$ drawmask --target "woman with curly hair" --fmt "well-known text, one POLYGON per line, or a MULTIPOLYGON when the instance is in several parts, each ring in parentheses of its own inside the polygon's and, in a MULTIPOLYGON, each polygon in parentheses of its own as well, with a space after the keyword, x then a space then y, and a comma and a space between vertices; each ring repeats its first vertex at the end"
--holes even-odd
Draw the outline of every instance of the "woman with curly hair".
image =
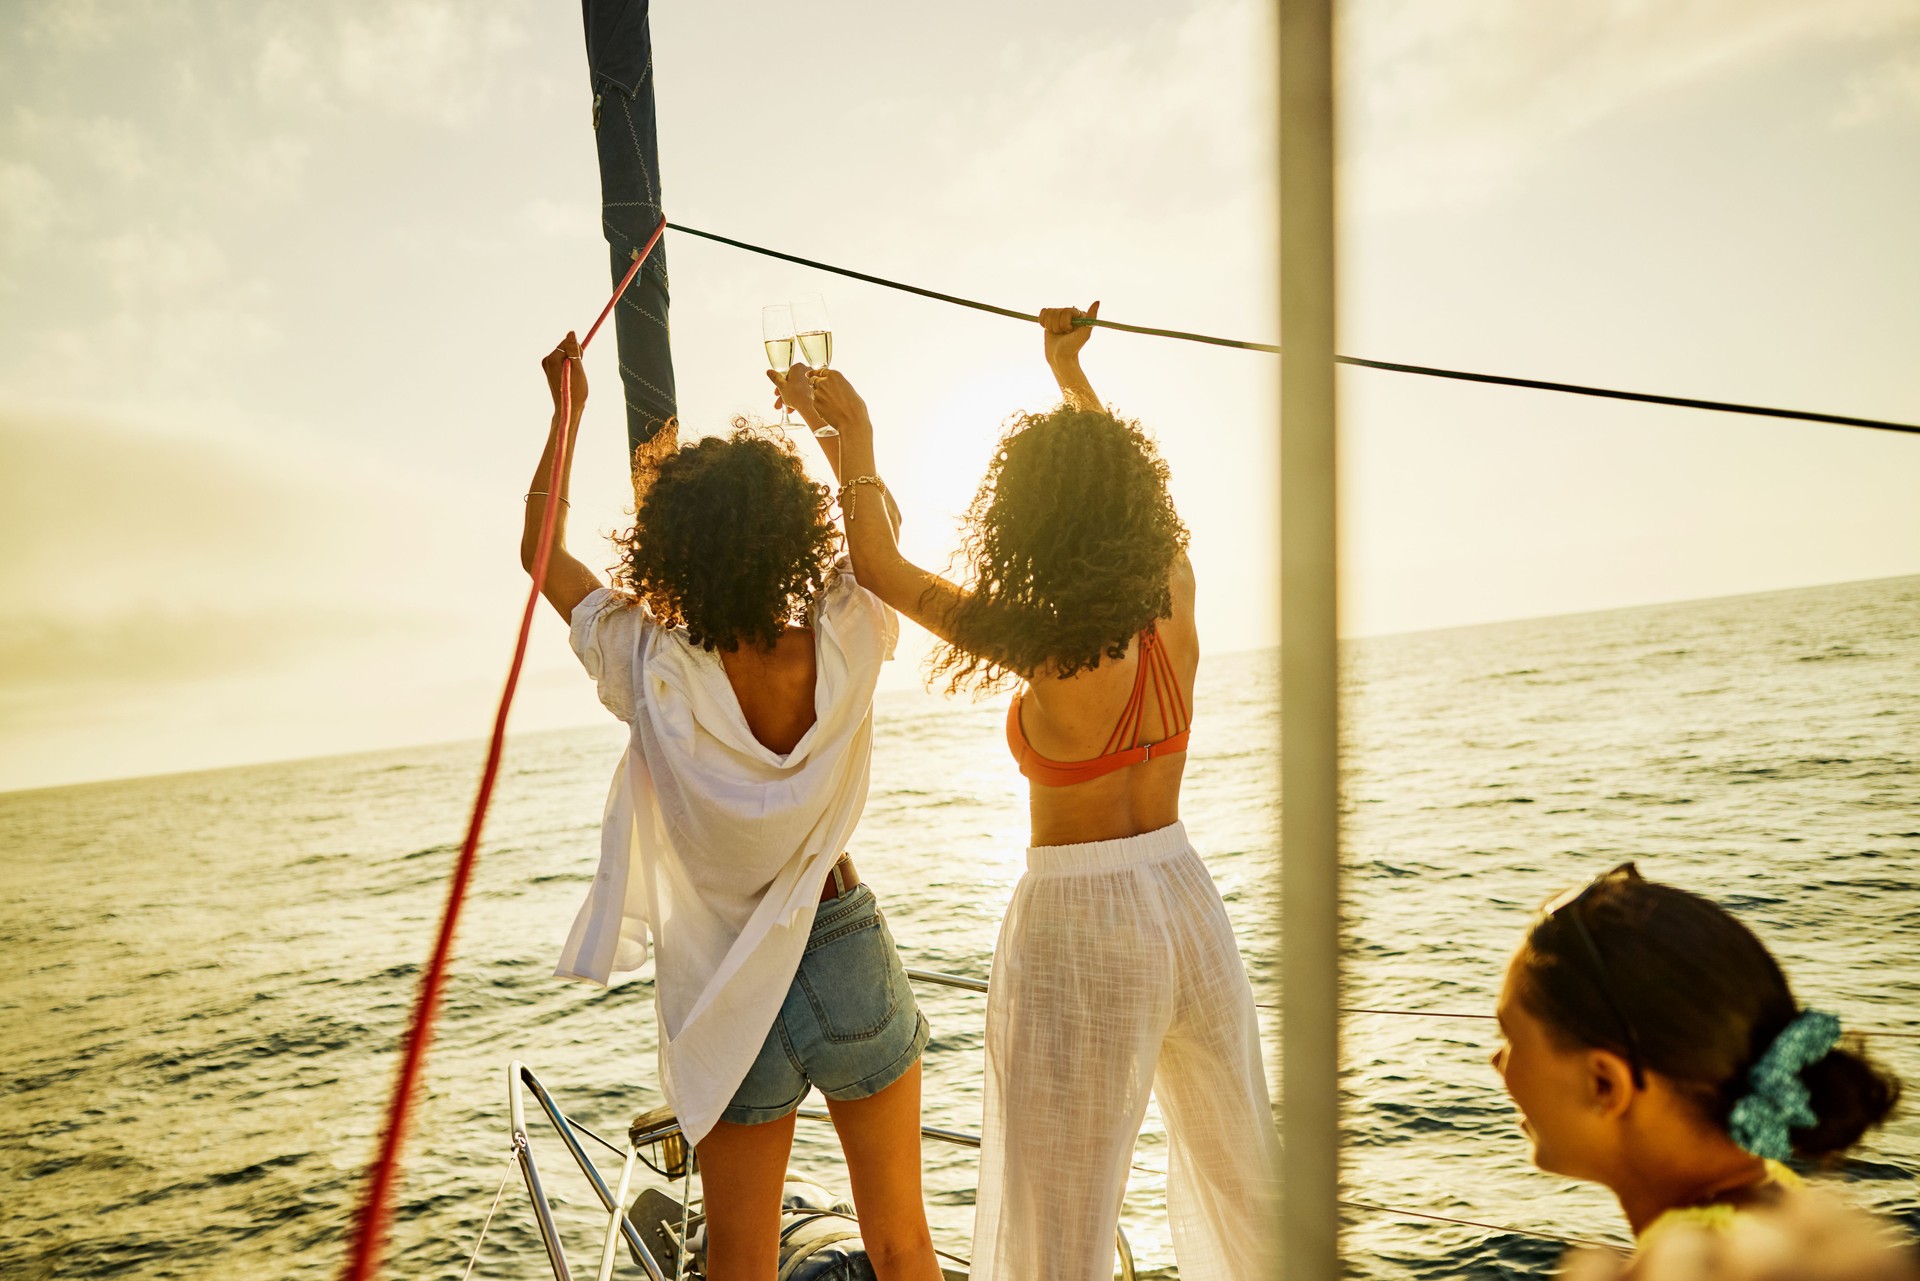
POLYGON ((1264 1249, 1276 1216, 1277 1150, 1250 985, 1219 893, 1178 818, 1198 645, 1186 531, 1167 493, 1167 468, 1141 426, 1104 410, 1078 362, 1091 329, 1071 323, 1087 311, 1045 310, 1045 353, 1066 400, 1057 410, 1017 417, 1004 435, 965 521, 966 582, 955 584, 904 559, 887 520, 867 406, 839 371, 777 381, 797 409, 839 428, 844 472, 840 499, 856 568, 868 588, 946 642, 934 662, 954 690, 1017 686, 1006 722, 1008 745, 1029 786, 1032 845, 996 944, 987 1014, 985 1112, 972 1277, 1022 1280, 1110 1277, 1117 1217, 1149 1092, 1160 1099, 1170 1142, 1168 1207, 1180 1275, 1188 1281, 1270 1275, 1264 1249))
POLYGON ((572 334, 543 361, 556 413, 528 500, 520 556, 532 565, 546 503, 563 504, 543 594, 570 625, 572 644, 608 709, 630 726, 630 741, 606 805, 598 874, 567 940, 557 974, 605 984, 613 972, 638 968, 653 945, 661 1088, 698 1156, 707 1218, 707 1278, 768 1278, 776 1272, 783 1182, 797 1107, 813 1086, 822 1090, 843 1146, 867 1252, 881 1281, 939 1281, 921 1197, 919 1058, 929 1035, 878 905, 844 853, 867 797, 874 684, 897 635, 896 615, 839 563, 827 488, 810 481, 790 446, 746 428, 679 447, 673 425, 635 452, 636 515, 610 589, 564 547, 565 476, 555 494, 545 488, 562 431, 571 446, 588 392, 572 334), (570 365, 572 418, 562 420, 562 372, 570 365))
POLYGON ((1491 1060, 1522 1117, 1536 1166, 1553 1173, 1602 1184, 1615 1194, 1640 1245, 1653 1247, 1678 1228, 1726 1232, 1751 1212, 1776 1210, 1792 1199, 1803 1182, 1784 1162, 1793 1157, 1812 1162, 1838 1158, 1887 1118, 1899 1099, 1900 1083, 1872 1063, 1834 1015, 1800 1005, 1777 961, 1751 931, 1722 907, 1684 889, 1644 879, 1629 862, 1561 895, 1539 912, 1509 966, 1496 1011, 1504 1041, 1491 1060))

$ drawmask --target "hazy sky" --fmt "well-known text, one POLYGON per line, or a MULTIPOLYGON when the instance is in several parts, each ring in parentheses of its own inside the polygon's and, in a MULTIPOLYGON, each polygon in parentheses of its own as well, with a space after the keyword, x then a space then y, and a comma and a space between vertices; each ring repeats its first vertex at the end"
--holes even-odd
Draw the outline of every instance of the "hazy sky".
MULTIPOLYGON (((484 732, 524 587, 515 556, 521 496, 545 426, 538 354, 596 313, 608 292, 582 42, 573 4, 445 2, 135 4, 46 0, 0 12, 0 788, 471 736, 484 732)), ((1356 355, 1915 420, 1920 397, 1920 8, 1910 0, 1350 0, 1342 7, 1343 350, 1356 355)), ((1273 338, 1270 32, 1262 3, 982 3, 967 6, 659 4, 654 19, 666 199, 678 221, 1021 308, 1100 298, 1110 318, 1273 338)), ((1378 632, 1920 571, 1920 440, 1346 372, 1347 630, 1378 632)), ((1050 399, 1035 330, 683 239, 669 240, 682 419, 697 432, 762 406, 758 306, 820 289, 833 309, 837 358, 873 404, 911 551, 940 563, 1003 417, 1050 399)), ((1086 362, 1104 395, 1158 431, 1194 541, 1208 644, 1224 651, 1272 641, 1273 360, 1101 333, 1086 362)), ((588 412, 572 541, 592 563, 626 496, 611 344, 588 357, 603 409, 588 412)), ((515 727, 583 723, 602 713, 544 615, 515 727)))

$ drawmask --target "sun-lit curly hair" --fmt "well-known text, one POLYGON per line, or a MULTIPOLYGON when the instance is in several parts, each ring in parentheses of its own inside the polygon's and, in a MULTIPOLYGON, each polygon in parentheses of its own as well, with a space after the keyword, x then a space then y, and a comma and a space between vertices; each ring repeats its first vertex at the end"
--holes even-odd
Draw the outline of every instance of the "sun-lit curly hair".
POLYGON ((731 435, 698 439, 662 460, 637 509, 634 527, 614 539, 622 559, 612 570, 615 587, 641 600, 659 622, 670 627, 684 623, 692 642, 710 651, 774 645, 786 624, 803 622, 809 602, 824 586, 840 541, 831 517, 828 488, 809 479, 792 445, 737 418, 731 435))
POLYGON ((1135 634, 1171 611, 1170 570, 1189 540, 1167 490, 1168 468, 1141 424, 1106 413, 1063 405, 1047 413, 1018 415, 1008 426, 965 518, 962 546, 966 596, 950 618, 956 642, 937 649, 929 663, 932 676, 947 678, 950 692, 987 691, 1041 672, 1063 677, 1097 666, 1103 658, 1123 658, 1135 634))

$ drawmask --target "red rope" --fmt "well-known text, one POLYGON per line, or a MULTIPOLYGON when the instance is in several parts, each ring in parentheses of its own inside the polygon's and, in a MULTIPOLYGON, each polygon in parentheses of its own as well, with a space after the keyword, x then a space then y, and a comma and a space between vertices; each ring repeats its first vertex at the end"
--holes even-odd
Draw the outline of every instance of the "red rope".
MULTIPOLYGON (((520 621, 514 652, 494 720, 489 748, 462 847, 454 867, 435 945, 419 988, 384 1134, 358 1215, 352 1249, 344 1274, 346 1281, 370 1281, 378 1274, 385 1246, 402 1145, 441 998, 458 919, 476 861, 480 836, 502 759, 507 718, 525 658, 531 626, 548 572, 559 504, 550 500, 545 505, 529 595, 520 621)), ((548 492, 557 496, 567 469, 567 454, 571 428, 571 357, 564 359, 561 372, 561 426, 549 475, 548 492)), ((664 216, 579 346, 585 350, 660 239, 666 227, 664 216)))

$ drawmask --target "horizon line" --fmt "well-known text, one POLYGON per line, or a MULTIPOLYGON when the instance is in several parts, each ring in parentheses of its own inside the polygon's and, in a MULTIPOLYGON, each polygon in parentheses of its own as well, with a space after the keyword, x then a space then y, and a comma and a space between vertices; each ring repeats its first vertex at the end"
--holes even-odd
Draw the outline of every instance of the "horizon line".
MULTIPOLYGON (((1435 627, 1340 635, 1341 642, 1397 639, 1675 607, 1729 602, 1743 599, 1919 579, 1920 571, 1908 573, 1827 581, 1774 588, 1652 601, 1620 606, 1498 618, 1435 627)), ((484 743, 486 735, 467 735, 455 738, 433 739, 305 756, 271 757, 175 770, 81 778, 0 790, 0 800, 33 793, 120 783, 176 779, 278 765, 292 765, 484 743)), ((509 740, 578 732, 601 723, 584 721, 574 725, 558 726, 509 733, 509 740)), ((882 690, 875 697, 893 695, 920 696, 957 704, 962 701, 939 693, 921 682, 917 688, 882 690)), ((1277 652, 1276 643, 1221 651, 1206 655, 1202 661, 1277 652)))

